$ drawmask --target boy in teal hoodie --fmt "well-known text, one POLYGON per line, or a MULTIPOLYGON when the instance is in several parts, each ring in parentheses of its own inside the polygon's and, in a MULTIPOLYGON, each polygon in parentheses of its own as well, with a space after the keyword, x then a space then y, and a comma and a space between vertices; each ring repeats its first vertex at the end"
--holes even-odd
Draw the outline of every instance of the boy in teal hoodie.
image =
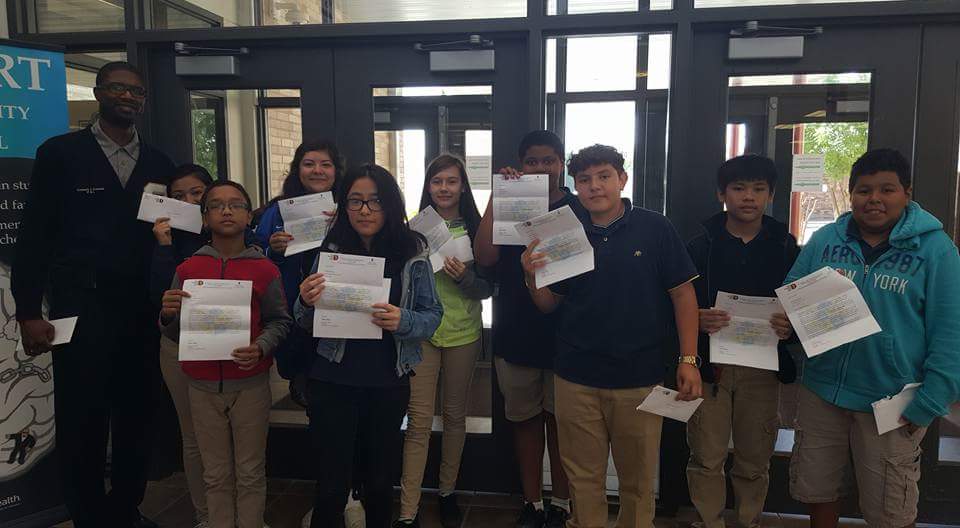
POLYGON ((837 526, 839 500, 848 493, 851 470, 856 477, 861 511, 869 526, 898 528, 912 525, 916 520, 920 469, 920 443, 928 426, 936 417, 948 414, 950 405, 960 398, 960 255, 939 220, 911 200, 910 164, 897 150, 883 149, 867 152, 852 166, 849 186, 852 211, 820 229, 803 249, 786 280, 787 284, 829 265, 856 283, 882 331, 806 360, 802 375, 794 449, 790 471, 790 487, 793 498, 810 505, 812 527, 837 526), (902 416, 903 427, 878 436, 871 403, 900 392, 907 383, 923 383, 902 416))

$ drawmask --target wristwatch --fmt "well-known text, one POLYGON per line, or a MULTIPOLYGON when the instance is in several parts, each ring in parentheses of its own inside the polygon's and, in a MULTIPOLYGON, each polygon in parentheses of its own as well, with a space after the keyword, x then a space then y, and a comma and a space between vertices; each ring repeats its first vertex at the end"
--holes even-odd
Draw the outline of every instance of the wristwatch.
POLYGON ((700 368, 702 363, 701 358, 697 355, 690 356, 684 355, 680 355, 678 358, 678 364, 689 364, 694 366, 700 368))

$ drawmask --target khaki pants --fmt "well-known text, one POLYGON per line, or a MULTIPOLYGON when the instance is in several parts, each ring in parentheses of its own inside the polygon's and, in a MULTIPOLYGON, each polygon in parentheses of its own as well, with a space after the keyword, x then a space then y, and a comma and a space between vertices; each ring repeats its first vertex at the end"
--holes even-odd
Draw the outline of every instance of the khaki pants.
POLYGON ((422 343, 423 361, 415 368, 416 375, 410 378, 410 398, 408 410, 408 424, 403 447, 403 472, 401 480, 400 517, 411 519, 416 516, 421 496, 421 487, 426 464, 434 414, 438 379, 442 376, 442 404, 443 428, 439 491, 449 493, 455 489, 466 435, 466 416, 468 395, 477 357, 481 348, 481 340, 458 347, 438 348, 427 342, 422 343))
POLYGON ((654 482, 656 478, 662 420, 660 416, 637 411, 636 408, 651 391, 652 387, 624 389, 599 389, 573 383, 556 376, 555 381, 556 416, 558 424, 560 454, 564 469, 569 479, 573 511, 567 526, 571 528, 606 528, 608 520, 606 489, 607 460, 611 449, 619 481, 620 510, 615 527, 620 528, 651 528, 655 514, 654 482))
POLYGON ((704 401, 687 424, 687 437, 690 448, 690 457, 687 468, 690 496, 706 528, 724 528, 723 514, 726 503, 726 481, 724 469, 731 432, 734 440, 733 465, 730 473, 735 499, 736 524, 740 527, 758 527, 768 489, 770 460, 775 448, 778 426, 779 383, 775 372, 739 366, 723 366, 717 384, 703 383, 704 401))
POLYGON ((927 430, 924 426, 911 431, 905 426, 878 436, 875 419, 872 413, 851 411, 829 403, 805 387, 800 387, 797 419, 795 427, 796 436, 790 467, 790 492, 794 499, 807 504, 836 502, 852 491, 854 479, 859 493, 859 505, 865 521, 872 528, 898 528, 912 524, 916 520, 919 495, 918 483, 921 472, 921 442, 927 430))
POLYGON ((205 392, 189 386, 189 397, 196 435, 202 457, 209 520, 211 528, 262 528, 266 496, 265 457, 271 402, 271 394, 267 377, 263 377, 263 384, 239 391, 220 393, 205 392))
POLYGON ((194 430, 188 394, 189 384, 189 379, 183 371, 178 360, 178 344, 163 335, 160 342, 160 366, 163 378, 173 401, 178 418, 182 439, 182 452, 184 471, 191 500, 198 520, 206 519, 207 512, 202 460, 194 430))

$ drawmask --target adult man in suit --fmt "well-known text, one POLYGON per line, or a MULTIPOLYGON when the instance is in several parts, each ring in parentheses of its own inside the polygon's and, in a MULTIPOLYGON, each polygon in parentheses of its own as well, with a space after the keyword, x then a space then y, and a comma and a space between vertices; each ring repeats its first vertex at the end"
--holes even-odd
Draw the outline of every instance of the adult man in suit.
POLYGON ((147 275, 152 238, 151 224, 135 220, 142 192, 162 192, 174 165, 166 156, 142 141, 133 122, 143 111, 147 93, 139 70, 126 62, 112 62, 99 69, 94 90, 99 106, 99 119, 86 129, 48 139, 37 151, 28 198, 20 228, 13 267, 12 287, 25 350, 32 356, 52 351, 53 327, 42 318, 41 305, 45 295, 49 305, 49 319, 79 316, 72 341, 53 350, 57 447, 65 501, 76 528, 136 528, 156 525, 141 516, 138 506, 144 495, 150 445, 147 428, 153 409, 152 388, 156 386, 158 336, 155 311, 150 308, 147 275), (106 492, 104 482, 108 436, 111 442, 110 491, 106 492))

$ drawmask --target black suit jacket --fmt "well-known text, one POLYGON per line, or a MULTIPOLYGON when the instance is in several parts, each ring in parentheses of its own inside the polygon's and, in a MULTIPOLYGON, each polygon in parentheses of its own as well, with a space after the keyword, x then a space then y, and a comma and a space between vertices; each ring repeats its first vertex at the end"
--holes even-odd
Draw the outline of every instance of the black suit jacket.
POLYGON ((167 156, 141 141, 138 161, 126 187, 121 186, 119 179, 89 127, 83 130, 50 138, 38 148, 25 209, 20 225, 12 272, 12 290, 16 303, 18 320, 40 318, 42 298, 47 293, 51 307, 51 318, 68 315, 77 297, 94 288, 112 288, 128 293, 131 301, 147 303, 147 279, 150 250, 154 240, 151 224, 136 219, 141 196, 147 183, 167 184, 174 167, 167 156))

